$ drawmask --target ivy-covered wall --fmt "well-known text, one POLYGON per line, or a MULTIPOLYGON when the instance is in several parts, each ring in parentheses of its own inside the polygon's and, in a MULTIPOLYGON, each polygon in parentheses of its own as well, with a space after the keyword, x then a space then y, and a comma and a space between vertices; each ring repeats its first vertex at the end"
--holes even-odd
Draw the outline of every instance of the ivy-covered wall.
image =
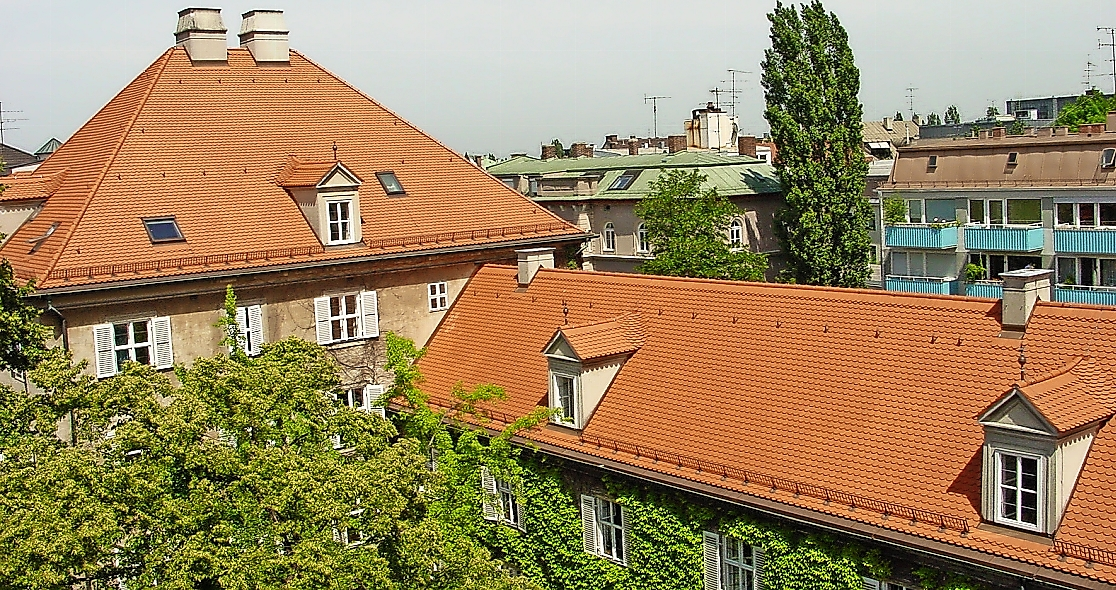
MULTIPOLYGON (((685 495, 666 488, 614 476, 598 478, 573 469, 560 460, 540 455, 520 458, 519 497, 525 532, 502 525, 487 526, 481 533, 497 555, 549 590, 703 590, 702 530, 715 530, 764 549, 766 556, 763 575, 765 590, 863 590, 862 575, 882 580, 893 578, 893 560, 877 549, 823 534, 804 531, 748 513, 745 509, 685 495), (628 520, 627 567, 584 552, 578 497, 584 493, 603 494, 623 505, 628 520)), ((965 576, 925 566, 912 570, 911 564, 902 564, 903 576, 930 590, 970 590, 991 587, 971 581, 965 576)))

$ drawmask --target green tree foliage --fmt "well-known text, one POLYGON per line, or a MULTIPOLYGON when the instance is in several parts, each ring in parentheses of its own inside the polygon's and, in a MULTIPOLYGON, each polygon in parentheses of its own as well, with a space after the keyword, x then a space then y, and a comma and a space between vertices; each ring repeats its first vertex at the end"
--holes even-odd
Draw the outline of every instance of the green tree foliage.
POLYGON ((50 330, 39 322, 40 310, 27 302, 26 297, 33 292, 33 284, 29 282, 22 284, 15 278, 13 268, 8 260, 2 259, 0 263, 0 370, 12 370, 23 371, 31 367, 44 351, 44 341, 50 330))
POLYGON ((712 188, 703 190, 702 186, 707 177, 696 171, 670 170, 651 182, 649 195, 636 205, 635 212, 643 220, 654 257, 642 263, 639 268, 640 272, 658 275, 737 280, 762 281, 767 267, 767 256, 744 249, 734 249, 727 243, 727 232, 732 219, 744 213, 712 188))
POLYGON ((894 118, 895 121, 904 121, 904 119, 903 115, 901 111, 897 111, 894 118))
POLYGON ((941 125, 942 123, 941 117, 935 112, 931 112, 927 117, 926 124, 932 126, 941 125))
POLYGON ((564 147, 562 143, 559 139, 555 138, 552 142, 552 145, 555 149, 557 159, 558 158, 564 158, 566 154, 564 147))
POLYGON ((765 89, 766 114, 779 155, 775 165, 784 189, 787 207, 780 212, 778 226, 788 264, 783 279, 800 283, 855 287, 864 286, 869 274, 871 210, 864 193, 867 164, 862 152, 862 106, 857 98, 860 86, 859 76, 845 31, 834 14, 827 12, 818 0, 798 9, 778 3, 770 18, 772 47, 765 52, 761 82, 765 89))
POLYGON ((1116 110, 1116 97, 1107 97, 1098 90, 1093 89, 1087 92, 1072 103, 1064 107, 1057 117, 1055 125, 1070 127, 1071 131, 1076 132, 1080 124, 1091 123, 1105 123, 1107 114, 1110 110, 1116 110))
POLYGON ((999 110, 996 106, 991 105, 986 108, 986 118, 991 119, 1001 114, 999 110))
MULTIPOLYGON (((124 581, 129 588, 400 589, 525 590, 534 586, 504 573, 476 537, 480 519, 479 488, 453 489, 462 482, 428 466, 430 440, 452 440, 439 416, 428 410, 409 419, 402 435, 393 422, 334 401, 340 385, 335 361, 317 345, 293 338, 267 345, 257 358, 238 354, 199 359, 190 368, 177 367, 174 382, 147 366, 129 362, 117 377, 95 382, 61 350, 52 351, 31 373, 46 393, 1 404, 0 453, 0 587, 68 589, 87 581, 98 587, 124 581), (57 439, 54 425, 70 409, 78 415, 75 446, 57 439), (409 435, 415 422, 425 426, 424 438, 409 435)), ((415 398, 413 360, 422 354, 410 342, 388 335, 389 367, 396 369, 396 383, 385 397, 415 398)), ((473 468, 495 453, 481 436, 464 436, 455 464, 473 468)), ((499 397, 499 389, 483 387, 461 392, 460 414, 482 399, 499 397)))
POLYGON ((1026 131, 1026 127, 1022 120, 1015 120, 1007 127, 1006 132, 1007 135, 1023 135, 1026 131))
POLYGON ((961 117, 957 108, 954 104, 946 108, 944 122, 947 125, 957 125, 961 123, 961 117))

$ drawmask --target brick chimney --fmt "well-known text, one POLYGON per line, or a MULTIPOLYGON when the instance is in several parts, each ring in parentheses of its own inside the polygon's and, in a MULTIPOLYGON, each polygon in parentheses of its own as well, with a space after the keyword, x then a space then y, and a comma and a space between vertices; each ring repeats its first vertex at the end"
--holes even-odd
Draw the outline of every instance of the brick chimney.
POLYGON ((991 135, 991 134, 990 130, 986 129, 981 129, 979 130, 978 131, 978 138, 981 139, 988 139, 991 135))
POLYGON ((889 132, 893 131, 893 121, 891 117, 883 117, 883 123, 884 129, 889 132))
POLYGON ((593 148, 585 143, 573 143, 570 148, 570 157, 574 158, 583 157, 593 157, 593 148))
POLYGON ((687 139, 685 135, 671 135, 667 137, 667 146, 669 153, 674 153, 686 151, 687 139))
POLYGON ((639 155, 640 142, 635 138, 630 138, 627 143, 628 151, 628 155, 639 155))
POLYGON ((1087 135, 1104 133, 1106 124, 1104 123, 1091 123, 1087 124, 1080 124, 1078 133, 1087 135))
POLYGON ((221 10, 216 8, 185 8, 178 13, 178 21, 175 33, 176 45, 184 47, 192 62, 227 62, 227 30, 223 23, 221 16, 221 10))
POLYGON ((991 137, 994 139, 1001 139, 1005 137, 1006 127, 994 127, 990 130, 991 132, 991 137))
POLYGON ((531 282, 540 268, 555 268, 555 248, 534 248, 530 249, 517 250, 518 266, 517 282, 519 287, 527 287, 531 282))
POLYGON ((557 151, 557 147, 552 144, 543 144, 541 147, 541 158, 545 160, 548 159, 553 159, 559 157, 557 151))
POLYGON ((757 143, 757 138, 754 136, 743 135, 738 137, 738 154, 748 156, 755 158, 757 157, 757 153, 756 149, 757 143))
POLYGON ((1049 269, 1022 269, 1003 273, 999 276, 1003 279, 1002 324, 1005 330, 1016 331, 1025 331, 1027 323, 1037 301, 1050 301, 1052 293, 1052 278, 1054 271, 1049 269))
POLYGON ((257 63, 290 64, 288 32, 282 10, 253 10, 242 14, 242 26, 239 34, 240 46, 248 49, 257 63))

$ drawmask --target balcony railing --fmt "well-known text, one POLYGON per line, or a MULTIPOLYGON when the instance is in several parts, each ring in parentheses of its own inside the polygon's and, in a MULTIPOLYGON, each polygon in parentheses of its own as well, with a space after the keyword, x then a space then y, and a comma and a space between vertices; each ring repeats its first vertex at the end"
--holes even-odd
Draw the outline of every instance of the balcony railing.
POLYGON ((989 280, 985 281, 979 281, 965 284, 965 292, 966 296, 991 298, 996 299, 1002 299, 1003 295, 1003 285, 1002 281, 989 280))
POLYGON ((905 224, 886 227, 886 243, 888 247, 938 249, 956 248, 958 241, 958 228, 952 225, 943 227, 924 224, 905 224))
POLYGON ((958 282, 956 278, 927 277, 904 276, 890 275, 886 277, 885 286, 886 290, 916 293, 937 294, 956 294, 958 289, 958 282))
POLYGON ((1033 252, 1042 250, 1044 241, 1043 234, 1043 228, 1040 223, 1026 226, 1008 225, 967 225, 964 232, 966 249, 1011 252, 1033 252))
POLYGON ((1116 306, 1116 287, 1088 286, 1058 284, 1055 288, 1054 297, 1056 301, 1100 305, 1116 306))
POLYGON ((1116 254, 1116 227, 1087 228, 1065 227, 1059 227, 1054 229, 1054 248, 1057 253, 1088 254, 1104 254, 1111 255, 1116 254))

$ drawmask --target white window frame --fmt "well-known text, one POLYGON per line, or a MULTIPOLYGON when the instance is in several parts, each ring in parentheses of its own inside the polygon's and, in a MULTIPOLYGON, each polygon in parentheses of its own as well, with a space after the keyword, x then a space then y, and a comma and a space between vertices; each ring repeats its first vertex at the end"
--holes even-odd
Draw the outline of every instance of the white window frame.
POLYGON ((482 512, 485 519, 490 521, 499 523, 524 532, 522 509, 515 490, 508 481, 494 477, 489 469, 485 466, 481 466, 481 484, 484 495, 482 502, 482 512))
POLYGON ((604 226, 602 233, 602 251, 607 252, 615 252, 616 248, 616 233, 614 224, 611 222, 607 222, 604 226))
POLYGON ((743 237, 743 224, 739 218, 733 218, 729 226, 729 244, 731 248, 736 249, 743 248, 744 244, 743 237))
POLYGON ((550 379, 552 407, 562 411, 554 416, 551 420, 557 424, 576 428, 580 428, 580 390, 579 375, 560 371, 551 371, 550 379), (559 379, 568 379, 571 385, 570 404, 568 409, 562 402, 562 397, 559 386, 559 379))
POLYGON ((356 242, 356 233, 354 225, 355 210, 354 212, 355 199, 351 197, 331 198, 325 199, 326 213, 325 241, 326 245, 336 245, 347 244, 356 242), (334 221, 332 217, 335 205, 337 209, 338 219, 334 221), (335 240, 332 236, 335 226, 339 237, 335 240), (345 205, 346 217, 342 218, 342 212, 341 205, 345 205))
POLYGON ((995 483, 994 492, 994 522, 1010 526, 1038 532, 1042 532, 1045 519, 1045 464, 1044 457, 1034 454, 1010 450, 996 449, 994 453, 995 483), (1016 485, 1010 489, 1015 490, 1016 497, 1014 517, 1004 515, 1004 501, 1003 491, 1007 487, 1003 479, 1003 466, 1005 459, 1015 460, 1018 471, 1016 475, 1016 485), (1023 459, 1034 460, 1036 465, 1035 484, 1035 490, 1030 490, 1022 487, 1022 470, 1019 462, 1023 459), (1023 502, 1021 497, 1025 493, 1033 493, 1035 497, 1035 524, 1021 520, 1023 502))
POLYGON ((148 352, 148 364, 158 369, 166 369, 173 366, 173 354, 170 316, 156 316, 156 317, 125 320, 93 326, 95 366, 96 377, 100 379, 114 376, 120 372, 122 360, 118 360, 118 353, 125 352, 130 360, 136 361, 136 350, 146 348, 148 352), (135 342, 135 325, 145 325, 148 340, 144 342, 135 342), (116 326, 127 326, 127 342, 118 345, 116 338, 116 326))
POLYGON ((429 312, 434 312, 446 310, 449 306, 448 301, 448 287, 446 282, 442 281, 428 284, 427 289, 429 308, 429 312))
POLYGON ((703 530, 704 590, 762 590, 763 567, 765 560, 763 549, 749 544, 740 539, 703 530), (734 584, 730 584, 733 568, 741 574, 734 584), (739 551, 738 556, 733 558, 730 550, 735 548, 739 551), (745 560, 745 554, 749 559, 745 560))
POLYGON ((264 334, 262 306, 257 304, 253 305, 240 306, 236 307, 236 320, 238 328, 239 347, 249 356, 258 356, 262 351, 262 345, 264 341, 264 334))
POLYGON ((585 551, 626 567, 629 553, 627 539, 629 530, 627 510, 620 504, 607 499, 586 495, 581 495, 581 512, 583 528, 583 542, 585 551), (606 540, 611 547, 606 548, 606 540), (618 517, 620 522, 614 522, 618 517))
POLYGON ((648 237, 648 231, 644 223, 639 223, 635 236, 636 240, 636 252, 643 254, 648 254, 650 251, 650 245, 648 237))
POLYGON ((384 394, 384 386, 377 384, 366 384, 364 385, 355 385, 341 389, 337 395, 337 401, 353 410, 377 414, 382 417, 386 417, 386 407, 374 405, 375 400, 379 399, 384 394))
POLYGON ((317 343, 323 345, 379 337, 378 296, 376 291, 361 291, 327 295, 315 298, 314 305, 317 343), (356 302, 352 310, 345 305, 345 298, 354 297, 356 302), (339 314, 334 316, 332 302, 334 298, 338 300, 339 314), (339 337, 334 337, 333 326, 334 322, 340 322, 339 337), (356 318, 355 326, 350 333, 348 320, 356 318))
MULTIPOLYGON (((355 531, 347 527, 340 527, 338 522, 334 522, 333 533, 334 541, 343 545, 348 549, 364 544, 367 540, 367 536, 365 532, 359 529, 355 531)), ((349 516, 358 518, 364 513, 365 509, 360 507, 359 498, 356 503, 358 507, 350 511, 349 516)))

